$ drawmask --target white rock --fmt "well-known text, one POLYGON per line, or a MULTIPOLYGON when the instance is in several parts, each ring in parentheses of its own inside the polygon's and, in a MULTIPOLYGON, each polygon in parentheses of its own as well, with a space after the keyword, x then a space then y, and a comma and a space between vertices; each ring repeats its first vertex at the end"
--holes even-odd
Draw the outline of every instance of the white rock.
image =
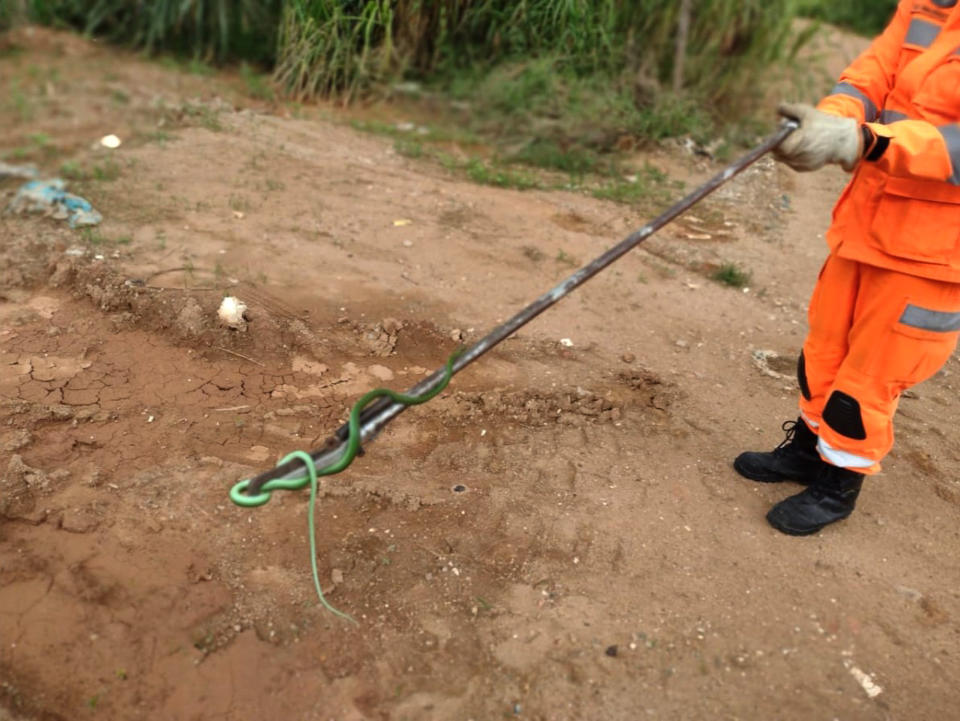
POLYGON ((245 313, 248 306, 234 296, 228 296, 223 299, 218 311, 218 317, 223 324, 235 330, 246 330, 246 322, 245 313))

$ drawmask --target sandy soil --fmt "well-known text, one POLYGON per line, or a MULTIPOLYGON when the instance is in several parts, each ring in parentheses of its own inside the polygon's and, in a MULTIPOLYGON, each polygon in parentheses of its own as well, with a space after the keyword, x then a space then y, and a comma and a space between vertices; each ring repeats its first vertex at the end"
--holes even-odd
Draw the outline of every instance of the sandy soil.
MULTIPOLYGON (((325 480, 318 509, 318 565, 331 602, 358 618, 353 627, 318 607, 310 582, 305 493, 279 494, 259 510, 234 507, 226 491, 293 449, 315 447, 344 420, 350 402, 373 386, 409 387, 464 340, 473 340, 643 222, 650 213, 570 193, 508 191, 473 185, 433 164, 399 157, 388 140, 356 133, 327 111, 264 107, 243 98, 236 81, 190 75, 62 35, 32 30, 6 39, 0 69, 2 145, 54 174, 68 160, 90 171, 76 185, 106 217, 96 233, 81 234, 50 218, 3 215, 0 231, 0 719, 323 720, 946 719, 958 706, 960 447, 955 360, 900 404, 897 447, 849 520, 811 538, 787 538, 766 526, 765 510, 797 487, 756 485, 737 476, 729 464, 740 450, 779 443, 779 423, 796 415, 793 361, 803 340, 807 298, 825 253, 822 235, 844 177, 833 170, 802 178, 765 161, 457 377, 441 398, 407 412, 345 473, 325 480), (226 291, 251 305, 246 333, 219 327, 214 311, 226 291), (748 291, 709 281, 713 268, 733 260, 754 274, 748 291), (127 141, 113 153, 90 147, 111 131, 127 141)), ((648 158, 691 184, 716 168, 695 157, 659 150, 648 158)))

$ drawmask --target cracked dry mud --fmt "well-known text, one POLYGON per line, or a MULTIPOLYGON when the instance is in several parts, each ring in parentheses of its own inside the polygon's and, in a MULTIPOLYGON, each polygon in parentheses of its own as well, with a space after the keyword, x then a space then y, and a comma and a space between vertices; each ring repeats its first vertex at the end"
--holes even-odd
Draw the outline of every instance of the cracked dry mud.
MULTIPOLYGON (((316 447, 343 421, 350 403, 373 386, 405 389, 442 364, 461 336, 469 343, 571 271, 565 258, 589 259, 647 219, 647 213, 569 193, 517 193, 471 185, 439 168, 398 157, 387 140, 357 134, 317 111, 293 119, 281 108, 246 108, 227 81, 178 73, 62 34, 34 31, 15 39, 25 49, 0 61, 0 79, 52 76, 53 93, 37 86, 38 119, 28 122, 0 107, 15 144, 41 130, 87 163, 90 140, 109 130, 129 139, 118 151, 120 179, 85 186, 106 219, 95 244, 47 218, 0 217, 0 719, 58 719, 402 721, 521 718, 556 721, 663 719, 941 719, 957 707, 960 498, 956 360, 901 402, 896 449, 850 519, 810 539, 781 537, 762 520, 767 507, 794 489, 748 483, 729 468, 736 452, 778 444, 780 421, 795 414, 796 385, 787 372, 761 373, 754 353, 769 350, 789 359, 803 342, 805 302, 823 257, 822 233, 843 180, 839 171, 803 178, 761 162, 692 220, 671 227, 457 377, 442 397, 403 413, 346 473, 323 480, 318 507, 318 568, 330 602, 358 618, 353 627, 318 607, 311 585, 306 534, 307 493, 277 493, 263 509, 240 509, 228 502, 227 489, 294 449, 316 447), (174 108, 186 99, 216 108, 222 131, 176 119, 156 141, 158 102, 174 108), (216 307, 226 291, 250 305, 250 328, 239 334, 216 325, 216 307), (749 293, 711 283, 702 273, 730 259, 754 271, 749 293), (130 99, 123 107, 104 106, 103 95, 119 89, 130 99), (703 240, 705 226, 725 229, 717 243, 703 240)), ((712 169, 661 150, 649 158, 693 183, 712 169)))

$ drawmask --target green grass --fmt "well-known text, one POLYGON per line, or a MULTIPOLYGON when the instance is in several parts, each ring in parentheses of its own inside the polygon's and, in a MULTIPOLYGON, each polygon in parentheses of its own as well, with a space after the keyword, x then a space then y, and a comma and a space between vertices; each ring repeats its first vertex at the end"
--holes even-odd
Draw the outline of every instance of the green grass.
POLYGON ((185 103, 181 109, 185 117, 190 118, 196 121, 202 126, 214 132, 219 132, 223 130, 223 126, 220 117, 220 111, 203 104, 185 103))
MULTIPOLYGON (((415 86, 422 103, 449 98, 461 109, 455 125, 476 136, 497 139, 495 151, 501 163, 538 167, 578 177, 598 172, 612 150, 688 133, 698 140, 712 138, 719 128, 750 114, 764 96, 759 79, 769 74, 769 66, 795 53, 790 27, 799 6, 810 12, 826 12, 826 0, 700 0, 692 17, 681 88, 672 90, 679 4, 653 0, 257 0, 154 0, 148 3, 113 0, 0 0, 0 20, 13 18, 13 5, 33 21, 76 28, 95 36, 161 54, 162 60, 184 72, 209 75, 213 64, 236 60, 248 96, 271 103, 279 90, 291 98, 384 96, 415 86), (258 70, 272 68, 272 80, 258 70)), ((7 101, 26 121, 36 115, 30 97, 14 84, 7 101)), ((184 111, 212 130, 222 129, 216 113, 187 105, 184 111)), ((439 141, 433 136, 398 144, 398 153, 417 155, 417 143, 439 141)), ((125 105, 124 95, 113 93, 113 103, 125 105)), ((493 172, 493 182, 513 182, 493 172)), ((868 0, 852 0, 859 8, 868 0)))
POLYGON ((121 172, 119 163, 112 158, 108 158, 101 162, 95 163, 92 167, 91 175, 92 179, 103 182, 108 182, 116 180, 120 176, 121 172))
POLYGON ((166 145, 173 137, 170 133, 162 130, 151 130, 143 134, 143 138, 149 142, 154 142, 158 144, 162 147, 166 145))
POLYGON ((276 95, 269 76, 257 72, 247 63, 243 62, 240 67, 240 74, 245 86, 247 95, 256 99, 268 102, 274 102, 276 95))
POLYGON ((523 190, 541 187, 540 181, 533 175, 527 172, 505 168, 496 164, 475 157, 467 161, 464 168, 468 177, 474 182, 486 185, 523 190))
POLYGON ((59 169, 59 175, 68 180, 82 183, 87 181, 110 182, 117 180, 122 174, 120 163, 113 158, 108 157, 103 160, 90 164, 86 164, 76 160, 69 160, 62 163, 59 169))
POLYGON ((575 267, 579 265, 579 261, 575 258, 566 253, 563 249, 559 249, 557 254, 555 258, 556 262, 565 265, 572 267, 575 267))
POLYGON ((594 188, 590 191, 593 196, 599 198, 627 204, 648 203, 663 204, 671 199, 671 190, 669 180, 663 172, 648 164, 640 172, 624 177, 618 177, 612 182, 608 182, 594 188))
POLYGON ((880 33, 893 15, 897 5, 897 0, 845 0, 841 2, 825 2, 821 0, 799 0, 799 13, 848 28, 865 35, 871 36, 880 33))
POLYGON ((70 160, 63 163, 60 168, 59 172, 62 177, 68 180, 82 180, 88 177, 84 167, 77 161, 70 160))
POLYGON ((562 147, 558 141, 547 138, 539 138, 533 137, 523 147, 508 156, 508 161, 563 172, 575 177, 580 177, 588 173, 596 172, 603 161, 600 155, 596 151, 577 145, 562 147))
POLYGON ((26 93, 18 80, 15 77, 11 82, 5 105, 7 110, 16 114, 20 121, 27 122, 33 119, 35 115, 35 106, 34 102, 26 93))
POLYGON ((394 143, 394 150, 400 155, 412 158, 421 158, 424 154, 424 148, 423 143, 414 140, 410 140, 402 138, 398 138, 394 143))
POLYGON ((743 288, 749 285, 752 278, 752 273, 741 268, 737 265, 732 263, 724 263, 715 271, 711 274, 711 279, 719 283, 735 288, 743 288))
POLYGON ((152 52, 170 51, 191 58, 187 68, 191 72, 205 73, 210 61, 224 61, 235 58, 270 63, 275 58, 277 31, 283 0, 151 0, 147 2, 132 2, 128 0, 21 0, 12 6, 0 1, 0 23, 6 14, 12 20, 15 14, 35 22, 73 28, 92 35, 152 52))

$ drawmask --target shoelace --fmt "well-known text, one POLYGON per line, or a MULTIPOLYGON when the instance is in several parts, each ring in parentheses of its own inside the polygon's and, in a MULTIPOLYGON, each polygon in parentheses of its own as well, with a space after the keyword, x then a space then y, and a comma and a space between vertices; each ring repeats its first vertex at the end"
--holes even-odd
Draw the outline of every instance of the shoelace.
POLYGON ((798 421, 794 420, 788 420, 783 423, 781 427, 786 435, 784 439, 773 451, 776 454, 784 450, 789 445, 792 443, 797 431, 797 425, 798 421))

